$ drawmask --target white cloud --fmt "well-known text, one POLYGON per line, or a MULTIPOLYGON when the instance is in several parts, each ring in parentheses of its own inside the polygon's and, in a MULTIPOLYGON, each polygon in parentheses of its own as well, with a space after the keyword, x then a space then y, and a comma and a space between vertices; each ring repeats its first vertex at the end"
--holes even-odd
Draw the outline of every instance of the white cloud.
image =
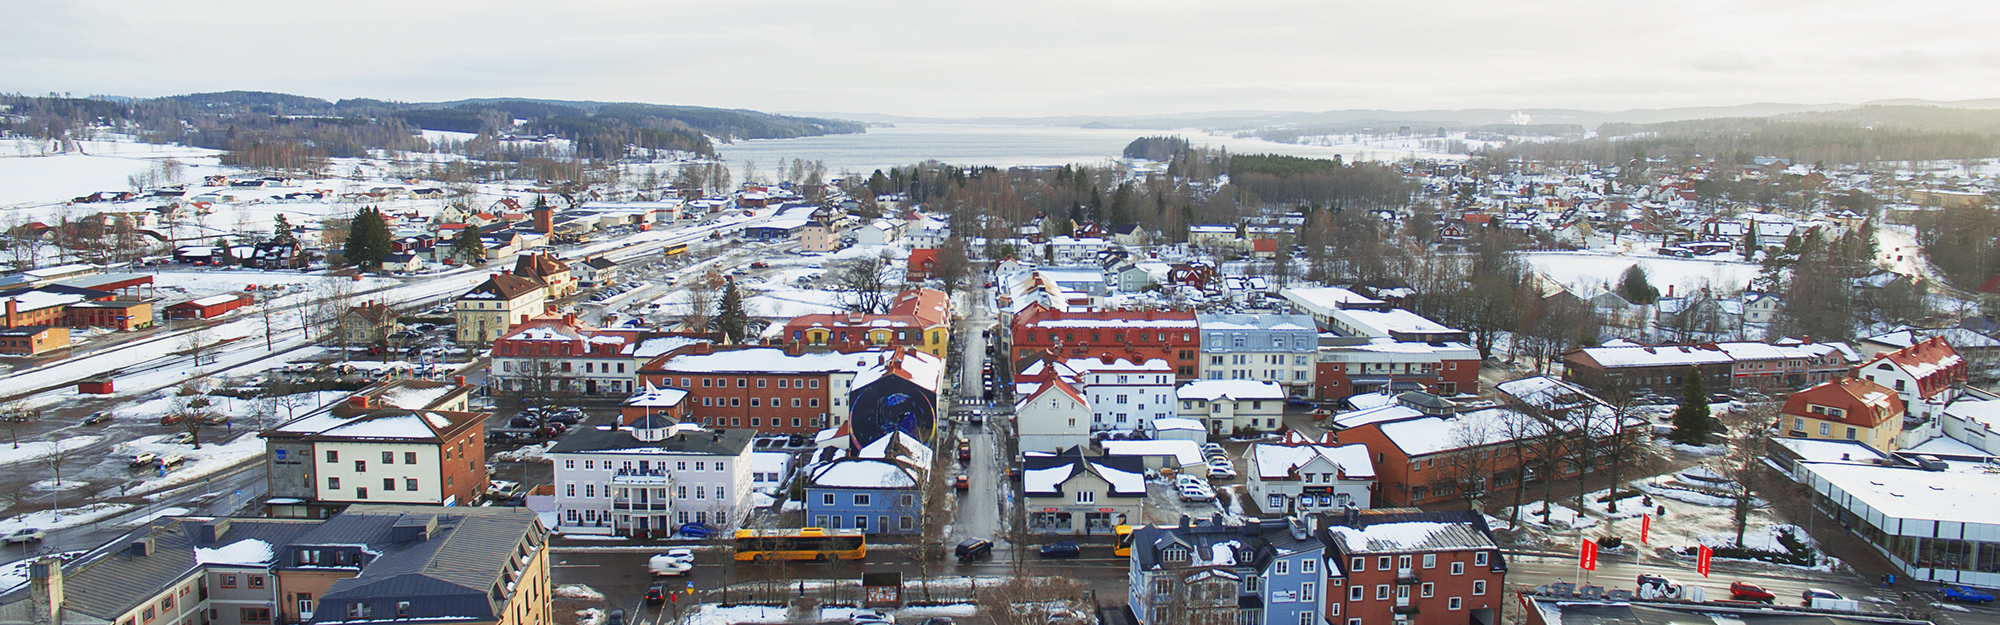
POLYGON ((999 2, 995 3, 738 1, 730 2, 351 2, 336 6, 223 0, 192 2, 19 0, 9 11, 9 35, 0 39, 0 90, 150 96, 233 89, 281 91, 328 98, 365 97, 413 101, 502 96, 637 101, 778 110, 852 111, 941 116, 1163 113, 1210 110, 1296 110, 1497 107, 1652 108, 1756 102, 1847 102, 1906 97, 1945 99, 1991 97, 2000 44, 1991 40, 2000 12, 1977 2, 1766 2, 1438 1, 1419 3, 1307 1, 999 2))

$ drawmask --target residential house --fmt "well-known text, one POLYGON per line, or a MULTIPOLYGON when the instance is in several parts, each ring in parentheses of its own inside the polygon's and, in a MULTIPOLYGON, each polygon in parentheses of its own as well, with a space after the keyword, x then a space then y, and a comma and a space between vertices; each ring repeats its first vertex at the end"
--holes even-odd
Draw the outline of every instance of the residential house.
POLYGON ((456 323, 457 342, 464 344, 485 344, 501 338, 513 324, 543 313, 546 309, 545 287, 539 281, 510 274, 495 274, 457 299, 454 308, 456 323))
POLYGON ((1459 623, 1497 625, 1508 598, 1505 594, 1506 559, 1479 513, 1463 510, 1428 512, 1406 509, 1327 512, 1313 516, 1328 564, 1337 566, 1341 581, 1327 595, 1323 612, 1330 623, 1342 618, 1347 623, 1459 623))
POLYGON ((1820 384, 1793 394, 1787 399, 1780 413, 1777 426, 1788 436, 1797 438, 1835 439, 1861 441, 1878 450, 1893 451, 1899 448, 1903 425, 1904 407, 1901 399, 1891 390, 1870 380, 1855 378, 1845 378, 1820 384))
POLYGON ((1151 234, 1136 223, 1113 227, 1111 236, 1112 242, 1122 246, 1135 247, 1146 245, 1151 234))
POLYGON ((753 429, 707 429, 655 415, 623 427, 582 427, 567 434, 547 452, 553 463, 557 530, 563 533, 640 536, 665 536, 686 523, 701 523, 726 532, 738 528, 752 509, 753 429))
POLYGON ((559 299, 576 293, 578 289, 578 281, 572 275, 569 265, 550 253, 521 254, 517 259, 513 275, 536 280, 544 286, 546 299, 559 299))
POLYGON ((1248 244, 1244 240, 1238 237, 1238 228, 1232 225, 1222 224, 1197 224, 1188 226, 1187 244, 1199 248, 1214 248, 1239 249, 1248 244))
POLYGON ((847 352, 898 346, 923 351, 942 358, 949 347, 952 317, 950 300, 942 291, 926 288, 914 288, 901 291, 892 298, 887 312, 878 314, 846 313, 821 313, 796 316, 786 323, 783 335, 787 344, 813 348, 827 348, 847 352))
POLYGON ((1747 323, 1767 324, 1774 320, 1783 303, 1781 298, 1774 294, 1746 291, 1741 297, 1742 321, 1747 323))
POLYGON ((893 432, 862 448, 851 457, 843 457, 806 467, 805 512, 812 526, 836 529, 856 529, 879 534, 914 534, 922 531, 925 492, 932 463, 932 450, 914 438, 901 432, 893 432))
POLYGON ((341 311, 336 323, 343 342, 352 345, 386 345, 390 337, 403 331, 403 325, 399 322, 397 313, 390 307, 380 302, 369 301, 341 311))
MULTIPOLYGON (((1072 359, 1061 363, 1055 368, 1056 374, 1071 377, 1073 386, 1086 397, 1092 409, 1090 428, 1091 432, 1114 431, 1144 431, 1156 420, 1177 416, 1174 368, 1163 359, 1155 359, 1138 362, 1106 355, 1096 358, 1072 359)), ((1039 380, 1038 367, 1031 367, 1016 380, 1039 380)))
POLYGON ((1178 414, 1183 418, 1200 419, 1208 424, 1210 436, 1218 437, 1247 432, 1274 432, 1279 430, 1286 399, 1284 388, 1275 383, 1249 380, 1198 380, 1178 388, 1177 395, 1180 406, 1178 414))
POLYGON ((581 286, 597 286, 613 283, 621 279, 621 269, 619 263, 601 255, 596 255, 588 258, 574 267, 574 272, 581 286))
POLYGON ((809 220, 799 233, 800 251, 808 253, 826 253, 840 250, 841 231, 833 225, 816 220, 809 220))
POLYGON ((902 238, 906 223, 901 220, 883 218, 874 221, 855 230, 856 244, 863 245, 873 245, 877 246, 893 244, 902 238))
POLYGON ((1280 384, 1289 395, 1304 397, 1312 394, 1318 348, 1317 332, 1313 320, 1303 315, 1232 314, 1202 314, 1197 316, 1201 337, 1201 378, 1205 380, 1254 380, 1280 384))
POLYGON ((543 314, 522 320, 493 342, 488 387, 495 392, 517 393, 524 397, 545 400, 556 396, 623 397, 635 393, 635 370, 625 348, 638 340, 638 330, 601 329, 588 326, 572 315, 543 314))
POLYGON ((1342 580, 1338 569, 1326 556, 1325 542, 1314 536, 1304 518, 1247 521, 1244 525, 1227 525, 1220 516, 1199 522, 1183 515, 1178 526, 1144 526, 1133 530, 1128 570, 1128 605, 1135 620, 1142 625, 1316 625, 1340 622, 1337 614, 1322 614, 1323 596, 1337 594, 1342 580))
POLYGON ((1245 455, 1245 487, 1250 500, 1268 514, 1292 514, 1343 509, 1351 505, 1360 508, 1370 508, 1375 484, 1375 472, 1367 446, 1359 444, 1340 445, 1331 431, 1313 440, 1297 431, 1289 431, 1278 442, 1253 444, 1245 455))
POLYGON ((470 411, 463 385, 422 381, 398 381, 350 396, 348 400, 293 418, 260 434, 265 439, 268 488, 267 513, 273 516, 322 518, 356 503, 402 503, 428 505, 471 505, 487 490, 484 423, 491 413, 470 411))
POLYGON ((931 248, 912 249, 906 264, 905 284, 919 284, 933 276, 938 269, 938 250, 931 248))
POLYGON ((1107 457, 1087 454, 1081 447, 1070 447, 1052 455, 1026 456, 1023 466, 1023 507, 1028 510, 1028 528, 1031 533, 1057 535, 1112 535, 1117 526, 1136 524, 1143 519, 1146 500, 1145 470, 1139 458, 1131 457, 1107 457))
POLYGON ((425 261, 418 253, 410 252, 388 254, 384 257, 380 266, 381 271, 386 273, 405 274, 414 273, 422 271, 425 265, 425 261))
POLYGON ((1059 376, 1049 376, 1037 389, 1018 402, 1014 409, 1019 450, 1051 452, 1061 449, 1086 445, 1090 442, 1092 415, 1091 404, 1071 382, 1059 376))
POLYGON ((1890 388, 1899 396, 1910 421, 1904 428, 1913 442, 1935 437, 1937 429, 1936 416, 1961 393, 1960 387, 1968 376, 1965 361, 1943 337, 1933 337, 1904 348, 1881 353, 1856 368, 1854 375, 1890 388))

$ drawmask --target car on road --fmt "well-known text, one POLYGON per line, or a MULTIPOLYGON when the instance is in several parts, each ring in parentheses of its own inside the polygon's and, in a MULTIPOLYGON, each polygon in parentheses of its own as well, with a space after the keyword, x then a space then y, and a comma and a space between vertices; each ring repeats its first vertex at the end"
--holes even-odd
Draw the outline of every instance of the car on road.
POLYGON ((1963 586, 1947 585, 1941 588, 1941 593, 1944 600, 1956 602, 1990 603, 1995 600, 1994 595, 1980 590, 1963 586))
POLYGON ((109 412, 98 412, 91 415, 82 421, 82 425, 96 425, 108 423, 112 420, 112 414, 109 412))
POLYGON ((1080 548, 1077 542, 1071 541, 1060 541, 1041 545, 1039 549, 1039 555, 1043 558, 1077 558, 1080 554, 1080 548))
POLYGON ((678 533, 687 538, 700 539, 707 539, 714 535, 714 530, 708 526, 702 523, 689 523, 681 525, 678 529, 678 533))
POLYGON ((956 490, 962 492, 969 491, 969 480, 968 476, 961 474, 956 477, 954 482, 956 490))
POLYGON ((38 542, 45 538, 45 531, 37 528, 22 528, 6 535, 5 539, 5 543, 10 544, 22 544, 38 542))
POLYGON ((625 625, 625 611, 621 609, 615 609, 610 611, 606 621, 606 625, 625 625))
POLYGON ((667 595, 670 591, 666 587, 666 583, 654 583, 649 586, 645 596, 645 602, 648 604, 660 604, 665 602, 667 595))
POLYGON ((770 266, 767 262, 761 261, 753 261, 749 266, 754 269, 764 269, 770 266))
POLYGON ((1774 602, 1776 598, 1775 594, 1755 584, 1738 581, 1730 585, 1731 598, 1734 600, 1770 603, 1774 602))
POLYGON ((1809 607, 1812 606, 1815 600, 1833 601, 1837 602, 1847 600, 1842 595, 1830 590, 1818 588, 1810 588, 1802 592, 1802 604, 1809 607))
POLYGON ((678 576, 685 575, 691 571, 694 565, 694 553, 688 548, 675 548, 649 558, 648 567, 655 576, 678 576))
POLYGON ((940 617, 930 617, 920 622, 919 625, 954 625, 955 621, 949 617, 938 616, 940 617))
POLYGON ((954 547, 954 557, 961 563, 967 563, 985 557, 990 557, 994 546, 993 541, 975 538, 971 538, 962 541, 954 547))

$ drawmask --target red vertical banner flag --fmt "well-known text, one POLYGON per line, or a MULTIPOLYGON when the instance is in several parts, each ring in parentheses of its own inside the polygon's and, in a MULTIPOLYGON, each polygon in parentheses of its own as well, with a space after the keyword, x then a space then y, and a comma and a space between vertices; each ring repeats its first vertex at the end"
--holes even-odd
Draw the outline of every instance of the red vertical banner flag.
POLYGON ((1651 515, 1650 514, 1642 516, 1642 524, 1640 536, 1640 542, 1647 545, 1651 522, 1651 515))
POLYGON ((1591 540, 1585 538, 1582 542, 1579 560, 1579 568, 1583 570, 1594 570, 1597 568, 1598 556, 1598 544, 1591 540))
POLYGON ((1704 577, 1710 576, 1710 566, 1713 553, 1712 549, 1707 546, 1700 546, 1698 550, 1697 572, 1704 577))

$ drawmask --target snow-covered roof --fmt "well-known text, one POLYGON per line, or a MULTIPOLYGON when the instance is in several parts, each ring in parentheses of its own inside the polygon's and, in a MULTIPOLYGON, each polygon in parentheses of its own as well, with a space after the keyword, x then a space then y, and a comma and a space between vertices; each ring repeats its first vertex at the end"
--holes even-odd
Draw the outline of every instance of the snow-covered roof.
POLYGON ((1466 523, 1414 522, 1372 524, 1361 528, 1337 526, 1327 528, 1335 539, 1345 546, 1344 553, 1396 552, 1486 549, 1495 548, 1495 544, 1484 533, 1466 523))
POLYGON ((1356 329, 1369 336, 1390 336, 1395 333, 1414 334, 1429 334, 1453 333, 1461 331, 1436 322, 1410 311, 1401 309, 1393 309, 1385 311, 1350 309, 1341 310, 1338 316, 1356 329))
POLYGON ((1306 287, 1302 288, 1287 288, 1280 291, 1281 295, 1295 306, 1317 315, 1328 316, 1332 311, 1349 306, 1378 306, 1384 304, 1383 301, 1368 297, 1341 287, 1306 287))
POLYGON ((1281 400, 1285 398, 1285 392, 1282 386, 1272 382, 1248 380, 1198 380, 1182 386, 1176 391, 1179 399, 1196 399, 1208 401, 1216 401, 1221 399, 1242 400, 1265 400, 1270 399, 1281 400))
POLYGON ((241 297, 239 294, 230 293, 206 297, 193 300, 188 303, 198 306, 212 306, 235 301, 241 297))
POLYGON ((1204 464, 1199 444, 1190 440, 1152 440, 1150 441, 1102 441, 1102 446, 1106 454, 1112 456, 1172 456, 1181 467, 1190 467, 1204 464))
POLYGON ((1493 408, 1460 414, 1448 419, 1433 416, 1383 423, 1378 426, 1386 438, 1409 456, 1414 457, 1448 451, 1502 443, 1510 440, 1515 433, 1529 438, 1546 431, 1547 427, 1535 419, 1506 408, 1493 408))
POLYGON ((399 385, 387 389, 376 396, 384 406, 409 410, 418 410, 429 408, 438 401, 457 390, 455 386, 445 385, 423 388, 406 385, 399 385))
POLYGON ((646 392, 630 397, 622 403, 623 406, 644 407, 671 407, 679 405, 686 399, 689 394, 687 390, 676 388, 656 388, 649 385, 646 392))
POLYGON ((1801 466, 1854 499, 1852 506, 1864 505, 1876 513, 1896 519, 1948 521, 1992 527, 2000 517, 2000 475, 1976 470, 1927 471, 1911 468, 1839 463, 1809 463, 1801 466))
POLYGON ((274 549, 270 543, 257 539, 243 539, 219 548, 209 548, 195 547, 194 552, 196 564, 212 564, 254 566, 262 566, 270 564, 274 557, 274 549))
POLYGON ((723 350, 708 354, 682 354, 662 363, 660 369, 681 373, 751 372, 782 374, 855 371, 873 364, 875 359, 870 352, 847 354, 835 352, 789 355, 781 348, 752 348, 736 350, 723 350))
POLYGON ((917 481, 904 466, 889 461, 870 459, 846 459, 822 465, 814 470, 810 483, 810 487, 835 488, 911 488, 916 486, 917 481))
POLYGON ((1251 446, 1250 454, 1254 459, 1260 479, 1286 479, 1293 468, 1306 465, 1316 458, 1323 457, 1338 467, 1347 479, 1372 479, 1376 475, 1366 445, 1356 443, 1342 446, 1308 445, 1256 444, 1251 446))
POLYGON ((1191 318, 1144 319, 1140 318, 1120 318, 1106 319, 1074 318, 1072 319, 1057 319, 1037 320, 1031 324, 1042 329, 1061 328, 1090 329, 1095 328, 1138 329, 1169 329, 1174 328, 1193 329, 1198 327, 1198 321, 1191 318))
POLYGON ((1149 423, 1155 432, 1191 430, 1196 431, 1207 431, 1201 420, 1175 417, 1155 419, 1149 423))
MULTIPOLYGON (((1349 429, 1372 423, 1379 423, 1423 416, 1425 413, 1401 404, 1393 403, 1344 413, 1334 416, 1334 423, 1338 429, 1349 429)), ((1379 394, 1368 394, 1372 396, 1384 396, 1379 394)))
POLYGON ((1302 315, 1268 314, 1201 314, 1196 317, 1200 326, 1204 331, 1263 330, 1316 332, 1316 325, 1310 316, 1302 315))

